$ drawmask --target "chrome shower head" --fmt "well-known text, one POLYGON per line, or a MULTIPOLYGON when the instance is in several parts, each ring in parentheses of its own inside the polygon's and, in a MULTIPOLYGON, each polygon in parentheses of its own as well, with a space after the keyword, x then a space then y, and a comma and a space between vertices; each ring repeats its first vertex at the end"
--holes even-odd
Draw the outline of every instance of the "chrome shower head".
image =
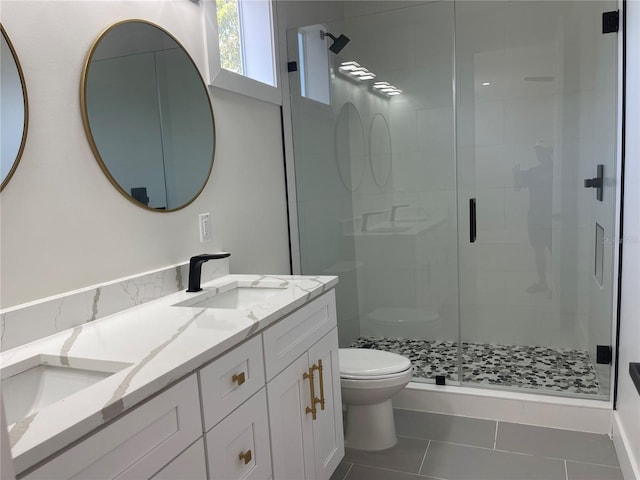
POLYGON ((320 31, 321 40, 327 37, 332 38, 333 42, 331 46, 329 46, 329 50, 336 54, 338 54, 347 44, 351 40, 342 33, 338 38, 328 32, 320 31))

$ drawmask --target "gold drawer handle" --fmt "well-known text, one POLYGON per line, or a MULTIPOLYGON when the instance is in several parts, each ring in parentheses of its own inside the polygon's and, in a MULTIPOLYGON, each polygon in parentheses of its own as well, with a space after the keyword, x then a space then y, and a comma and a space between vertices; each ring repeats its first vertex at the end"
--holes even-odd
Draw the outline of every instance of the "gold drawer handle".
POLYGON ((315 368, 318 370, 319 374, 320 396, 320 398, 314 398, 314 408, 316 403, 320 403, 321 410, 325 410, 325 398, 324 391, 323 370, 323 366, 322 361, 320 358, 318 361, 318 366, 315 368))
POLYGON ((241 452, 239 455, 239 460, 243 460, 245 465, 249 463, 252 459, 252 454, 251 450, 247 450, 246 452, 241 452))
POLYGON ((232 381, 238 384, 238 386, 243 385, 241 384, 245 383, 245 374, 246 373, 242 372, 239 374, 234 374, 232 377, 232 381))
POLYGON ((314 376, 313 372, 315 365, 308 369, 308 374, 306 371, 303 375, 303 379, 308 379, 309 381, 312 406, 310 407, 306 406, 305 412, 306 414, 311 413, 313 418, 311 419, 316 420, 317 416, 317 412, 315 407, 316 399, 315 395, 314 376))

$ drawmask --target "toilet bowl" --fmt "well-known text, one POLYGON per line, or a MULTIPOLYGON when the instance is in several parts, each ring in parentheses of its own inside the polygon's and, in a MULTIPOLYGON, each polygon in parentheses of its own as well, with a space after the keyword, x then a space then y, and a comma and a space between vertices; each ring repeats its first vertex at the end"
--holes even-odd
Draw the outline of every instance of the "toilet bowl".
POLYGON ((348 348, 339 350, 342 399, 346 409, 345 446, 359 450, 376 451, 393 447, 397 442, 391 397, 403 389, 411 381, 412 372, 410 359, 398 354, 371 349, 348 348))

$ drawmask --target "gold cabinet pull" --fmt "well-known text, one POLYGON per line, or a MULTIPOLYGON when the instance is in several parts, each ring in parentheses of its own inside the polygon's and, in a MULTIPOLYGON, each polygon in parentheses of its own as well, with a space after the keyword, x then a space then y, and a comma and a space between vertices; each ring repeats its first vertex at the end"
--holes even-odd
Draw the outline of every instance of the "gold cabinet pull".
POLYGON ((316 403, 320 403, 321 410, 325 410, 325 398, 324 391, 323 370, 323 366, 322 361, 323 360, 319 359, 317 369, 319 373, 320 398, 314 398, 314 408, 316 403))
POLYGON ((316 399, 315 394, 314 375, 313 373, 315 365, 309 368, 308 371, 303 374, 303 378, 304 380, 308 379, 309 380, 311 400, 312 405, 311 407, 307 406, 305 410, 305 414, 312 413, 312 419, 316 420, 317 416, 317 412, 315 407, 316 399))
POLYGON ((245 383, 245 374, 246 373, 242 372, 239 374, 234 374, 232 377, 232 381, 236 383, 239 386, 245 383))
POLYGON ((252 459, 252 453, 250 449, 245 452, 241 452, 239 455, 239 460, 245 461, 244 462, 245 465, 249 463, 252 459))

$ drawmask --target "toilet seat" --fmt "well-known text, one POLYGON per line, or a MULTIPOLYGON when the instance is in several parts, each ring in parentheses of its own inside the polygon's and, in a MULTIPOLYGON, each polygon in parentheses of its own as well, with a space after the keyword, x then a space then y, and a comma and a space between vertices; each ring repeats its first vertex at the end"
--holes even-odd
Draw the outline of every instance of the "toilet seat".
POLYGON ((406 372, 411 371, 411 366, 409 368, 403 371, 390 374, 382 375, 362 375, 364 376, 341 374, 340 377, 341 379, 348 380, 371 381, 375 380, 379 380, 392 379, 396 377, 403 376, 406 372))
POLYGON ((411 369, 411 362, 405 357, 399 354, 371 349, 348 348, 339 350, 340 377, 344 379, 361 380, 379 380, 401 376, 411 369))

